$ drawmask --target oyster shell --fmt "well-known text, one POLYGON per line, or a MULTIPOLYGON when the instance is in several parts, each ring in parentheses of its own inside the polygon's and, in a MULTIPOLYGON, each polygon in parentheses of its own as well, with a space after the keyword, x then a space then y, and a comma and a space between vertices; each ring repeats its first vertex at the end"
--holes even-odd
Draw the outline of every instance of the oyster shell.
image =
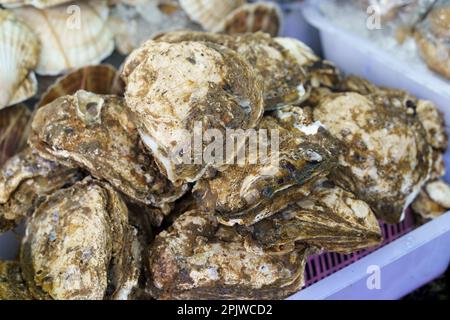
POLYGON ((294 125, 290 126, 287 121, 290 112, 283 113, 281 110, 277 115, 283 118, 285 129, 277 119, 269 116, 264 117, 258 129, 277 130, 279 137, 279 148, 269 144, 267 149, 269 153, 267 157, 259 160, 257 164, 232 165, 226 168, 223 172, 219 172, 216 177, 198 182, 193 190, 197 198, 201 200, 202 206, 215 211, 221 223, 228 225, 240 224, 250 225, 270 216, 292 203, 308 196, 312 185, 316 180, 325 176, 337 165, 338 157, 340 151, 338 142, 323 128, 312 128, 316 125, 308 125, 294 124, 304 131, 295 129, 294 125), (306 132, 309 128, 313 132, 306 132))
POLYGON ((139 248, 136 237, 136 231, 128 224, 128 212, 126 206, 118 194, 109 186, 88 178, 71 187, 54 193, 38 207, 28 222, 21 249, 21 264, 25 281, 35 299, 60 299, 64 300, 87 299, 127 299, 136 285, 139 275, 139 248))
POLYGON ((38 39, 30 29, 9 10, 0 9, 0 83, 1 87, 0 94, 0 109, 26 100, 36 94, 38 85, 35 75, 33 71, 36 67, 38 63, 41 48, 38 39))
POLYGON ((197 22, 207 31, 213 31, 216 26, 220 24, 224 17, 225 17, 235 9, 246 3, 246 0, 179 0, 179 3, 183 9, 189 16, 193 21, 197 22))
POLYGON ((0 0, 0 4, 4 5, 7 7, 17 7, 30 5, 39 8, 46 8, 59 5, 66 3, 72 2, 74 0, 0 0))
POLYGON ((21 269, 19 263, 14 261, 0 261, 0 300, 32 300, 32 297, 27 288, 22 277, 21 273, 21 269))
POLYGON ((59 189, 72 184, 81 179, 81 174, 78 170, 68 168, 40 157, 27 148, 10 159, 4 166, 0 172, 0 233, 4 232, 14 227, 24 218, 31 215, 35 208, 44 197, 59 189))
POLYGON ((202 214, 197 211, 189 211, 176 220, 172 227, 158 235, 150 249, 150 258, 149 263, 151 274, 150 282, 148 286, 154 296, 158 299, 277 299, 284 298, 297 291, 304 285, 304 269, 309 249, 302 247, 296 248, 288 253, 277 255, 267 254, 259 245, 247 241, 232 228, 219 226, 212 216, 202 214))
POLYGON ((140 141, 138 132, 130 117, 123 98, 105 95, 97 95, 81 90, 74 95, 61 97, 38 110, 33 121, 29 142, 43 157, 57 161, 71 167, 80 167, 86 169, 95 177, 106 180, 117 189, 135 201, 143 204, 156 206, 166 209, 169 204, 183 195, 186 190, 186 186, 174 187, 158 170, 151 156, 147 155, 140 141))
POLYGON ((282 28, 283 20, 283 16, 280 8, 277 4, 269 2, 259 2, 255 3, 251 3, 242 5, 227 15, 223 21, 218 26, 214 28, 213 32, 220 32, 228 34, 235 34, 256 32, 260 31, 269 34, 274 37, 278 35, 282 28))
POLYGON ((0 169, 6 161, 24 147, 28 138, 27 129, 30 122, 31 114, 25 105, 18 105, 0 111, 0 169))
POLYGON ((351 193, 331 184, 327 181, 321 181, 314 188, 308 197, 290 205, 284 210, 269 219, 264 220, 254 225, 251 230, 256 241, 268 249, 289 245, 296 242, 311 245, 326 251, 349 253, 380 244, 382 239, 381 231, 376 218, 368 204, 358 199, 351 193))
POLYGON ((414 201, 412 205, 412 208, 415 213, 417 213, 422 220, 427 221, 438 217, 450 210, 450 186, 445 182, 441 180, 434 180, 436 181, 429 182, 422 190, 418 196, 414 201))
POLYGON ((294 56, 286 49, 268 35, 260 32, 252 34, 247 34, 231 36, 227 35, 220 35, 211 33, 188 31, 178 31, 165 34, 155 40, 168 42, 195 41, 206 41, 215 43, 226 46, 235 51, 252 65, 256 71, 263 80, 265 110, 271 110, 303 102, 308 96, 309 89, 307 86, 305 72, 294 56))
POLYGON ((432 155, 433 151, 426 139, 426 134, 420 122, 401 104, 396 104, 386 97, 372 100, 357 93, 350 93, 334 94, 326 97, 319 106, 314 109, 314 118, 322 122, 332 134, 345 144, 347 149, 340 157, 340 169, 333 172, 336 184, 352 191, 362 200, 366 201, 378 216, 388 222, 396 223, 402 219, 404 210, 414 199, 422 187, 430 178, 432 170, 432 155))
POLYGON ((65 6, 61 6, 44 9, 39 9, 32 7, 26 7, 14 9, 14 13, 24 21, 38 35, 42 45, 40 59, 36 72, 42 75, 58 75, 71 69, 99 63, 114 51, 114 42, 113 35, 109 29, 107 22, 109 11, 106 1, 100 0, 98 1, 82 1, 74 2, 75 6, 71 6, 72 12, 65 6))
MULTIPOLYGON (((247 129, 255 127, 259 122, 263 112, 263 105, 261 84, 250 65, 238 56, 234 51, 212 43, 189 42, 172 43, 149 41, 129 57, 124 68, 123 77, 126 83, 126 103, 136 117, 142 138, 147 147, 151 150, 164 174, 174 183, 187 182, 194 182, 202 177, 209 169, 221 165, 204 161, 184 161, 180 155, 180 151, 190 155, 190 160, 197 159, 192 156, 192 151, 186 151, 192 142, 192 135, 197 132, 203 134, 206 130, 212 129, 219 130, 224 136, 227 129, 247 129)), ((206 145, 205 140, 200 148, 202 153, 206 145)))
POLYGON ((124 91, 123 84, 120 79, 120 75, 116 68, 110 65, 93 65, 75 70, 66 75, 59 78, 43 93, 37 106, 39 108, 49 103, 62 96, 75 94, 79 90, 83 90, 97 94, 112 94, 123 95, 124 91))

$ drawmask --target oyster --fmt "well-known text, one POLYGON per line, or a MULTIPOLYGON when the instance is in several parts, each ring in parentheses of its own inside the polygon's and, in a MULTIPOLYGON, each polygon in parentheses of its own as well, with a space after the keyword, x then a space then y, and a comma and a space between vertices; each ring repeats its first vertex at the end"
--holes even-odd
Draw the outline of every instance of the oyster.
POLYGON ((419 195, 414 201, 412 205, 413 211, 419 215, 421 219, 426 221, 432 219, 439 217, 445 213, 450 210, 450 186, 445 182, 441 180, 434 180, 436 181, 429 182, 422 190, 419 195))
POLYGON ((0 233, 10 229, 17 225, 22 219, 31 215, 35 208, 44 197, 59 189, 72 184, 81 179, 82 175, 78 170, 68 168, 40 157, 27 148, 10 159, 4 166, 0 172, 0 233))
POLYGON ((274 37, 278 35, 282 28, 283 19, 283 15, 280 8, 277 4, 269 2, 258 2, 256 3, 251 3, 242 5, 227 15, 224 20, 213 29, 214 32, 220 32, 228 34, 234 34, 254 32, 260 31, 269 34, 274 37))
POLYGON ((32 297, 25 284, 21 274, 21 269, 19 263, 14 261, 0 261, 0 300, 32 300, 32 297))
MULTIPOLYGON (((173 43, 150 41, 130 55, 124 68, 123 77, 126 83, 126 103, 138 120, 141 136, 147 147, 151 150, 164 174, 174 183, 187 182, 194 182, 202 177, 209 168, 214 168, 221 164, 198 161, 195 154, 192 158, 193 148, 189 148, 194 134, 202 134, 210 129, 217 130, 225 136, 226 129, 247 129, 255 127, 259 122, 263 112, 262 90, 260 82, 250 65, 238 56, 234 51, 212 43, 189 42, 173 43), (186 159, 184 155, 191 156, 186 159)), ((199 149, 202 154, 206 144, 205 140, 199 149)))
POLYGON ((0 109, 21 102, 30 98, 36 94, 38 85, 34 72, 39 60, 40 51, 41 47, 38 39, 28 27, 9 10, 0 9, 0 82, 1 86, 0 95, 0 109))
POLYGON ((114 51, 114 42, 113 35, 109 29, 107 22, 109 9, 105 0, 74 2, 71 7, 61 6, 44 9, 39 9, 32 7, 22 7, 14 10, 14 14, 23 20, 39 37, 42 47, 40 58, 36 72, 42 75, 57 75, 72 69, 98 63, 109 56, 114 51))
POLYGON ((58 79, 43 93, 37 106, 39 108, 48 104, 58 98, 67 95, 75 94, 79 90, 83 90, 98 94, 112 94, 123 95, 124 91, 123 84, 120 78, 120 75, 116 68, 110 65, 95 65, 77 69, 58 79))
POLYGON ((19 105, 2 110, 0 110, 0 169, 6 161, 15 154, 26 146, 26 142, 28 138, 28 126, 30 122, 31 115, 26 106, 24 105, 19 105))
POLYGON ((28 222, 20 253, 22 267, 24 278, 34 298, 41 299, 73 300, 78 299, 128 299, 137 283, 139 275, 139 247, 136 236, 136 231, 128 224, 128 212, 126 206, 118 194, 106 184, 100 183, 88 178, 71 187, 54 193, 38 207, 28 222))
POLYGON ((158 170, 151 156, 147 155, 140 141, 138 132, 130 117, 123 98, 105 95, 97 95, 81 90, 74 95, 61 97, 38 110, 33 121, 29 142, 44 157, 64 164, 71 167, 82 167, 98 178, 106 180, 117 189, 135 201, 143 204, 156 206, 167 209, 168 205, 184 194, 187 186, 174 187, 158 170))
POLYGON ((422 187, 429 179, 432 171, 433 151, 426 138, 426 131, 410 109, 401 104, 395 104, 388 98, 370 99, 357 93, 349 92, 330 95, 323 100, 321 104, 314 109, 314 118, 322 122, 332 134, 345 144, 347 150, 339 157, 340 169, 333 171, 334 181, 345 189, 351 191, 361 199, 367 202, 379 217, 390 223, 396 223, 402 219, 404 209, 412 202, 422 187))
POLYGON ((344 253, 349 253, 380 244, 382 239, 381 231, 376 218, 368 204, 358 199, 352 194, 324 180, 317 184, 307 198, 290 205, 284 210, 269 219, 264 220, 256 224, 250 229, 255 240, 266 248, 276 250, 277 247, 287 246, 297 243, 312 245, 323 250, 344 253))
POLYGON ((196 211, 189 211, 176 220, 172 227, 158 235, 151 247, 149 265, 151 276, 148 286, 154 296, 158 299, 275 299, 284 298, 297 291, 304 285, 304 271, 306 260, 309 250, 304 247, 298 247, 287 253, 276 255, 266 253, 261 247, 254 243, 248 241, 231 228, 218 225, 213 217, 196 211))
POLYGON ((279 138, 279 145, 268 145, 268 156, 257 160, 257 164, 231 165, 211 179, 198 181, 194 189, 194 193, 204 207, 215 211, 221 223, 228 225, 240 224, 250 225, 274 214, 291 203, 308 196, 312 185, 316 180, 325 176, 336 166, 339 153, 339 144, 325 129, 318 127, 314 124, 308 125, 295 124, 304 131, 295 129, 294 125, 288 125, 287 118, 290 113, 279 111, 277 116, 284 117, 284 128, 276 118, 268 116, 264 117, 258 129, 271 130, 277 130, 279 138))

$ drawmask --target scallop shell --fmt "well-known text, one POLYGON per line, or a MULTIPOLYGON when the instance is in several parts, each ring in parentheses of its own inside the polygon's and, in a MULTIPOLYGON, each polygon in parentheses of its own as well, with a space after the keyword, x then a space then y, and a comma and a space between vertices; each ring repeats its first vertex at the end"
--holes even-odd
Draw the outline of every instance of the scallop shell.
POLYGON ((67 95, 73 95, 79 90, 83 90, 98 94, 116 94, 121 95, 123 92, 122 84, 117 69, 110 65, 97 65, 80 68, 56 80, 54 84, 48 88, 46 92, 42 96, 37 106, 38 108, 48 104, 60 97, 67 95))
POLYGON ((1 0, 0 3, 6 7, 10 7, 10 8, 23 6, 30 5, 39 8, 45 8, 55 6, 73 1, 74 0, 1 0))
POLYGON ((218 32, 222 32, 228 34, 235 34, 261 31, 277 37, 282 27, 283 18, 281 10, 277 4, 266 2, 257 2, 259 3, 246 4, 236 9, 226 17, 215 31, 218 32))
POLYGON ((58 75, 68 70, 98 63, 110 55, 114 49, 114 44, 113 35, 109 29, 107 22, 109 11, 106 1, 79 2, 75 2, 70 7, 62 6, 45 9, 38 9, 30 7, 15 9, 14 12, 25 21, 39 35, 42 45, 42 53, 37 69, 37 73, 44 75, 58 75))
POLYGON ((225 17, 238 7, 245 4, 246 0, 179 0, 180 5, 193 21, 198 22, 205 30, 210 31, 214 30, 222 21, 224 17, 225 17))
POLYGON ((33 71, 38 64, 40 47, 38 39, 25 24, 17 19, 11 11, 7 10, 0 10, 0 85, 2 89, 0 92, 0 109, 23 101, 35 95, 37 91, 37 82, 33 71))
POLYGON ((5 162, 23 147, 26 145, 27 137, 26 130, 23 129, 29 124, 30 118, 30 113, 24 105, 18 105, 13 107, 2 110, 0 110, 0 167, 2 167, 5 162))

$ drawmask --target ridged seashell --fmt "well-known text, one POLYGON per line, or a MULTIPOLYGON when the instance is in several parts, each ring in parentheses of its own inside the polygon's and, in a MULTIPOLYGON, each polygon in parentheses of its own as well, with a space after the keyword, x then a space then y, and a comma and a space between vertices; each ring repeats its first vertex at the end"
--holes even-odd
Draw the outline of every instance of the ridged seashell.
POLYGON ((0 110, 0 169, 5 162, 23 147, 26 145, 27 138, 27 130, 24 130, 29 123, 30 117, 30 113, 26 106, 22 105, 18 105, 13 107, 2 110, 0 110))
POLYGON ((235 34, 261 31, 269 34, 272 36, 277 36, 282 28, 282 14, 281 10, 277 4, 266 2, 257 2, 259 3, 246 4, 236 9, 225 18, 215 30, 217 32, 222 32, 228 34, 235 34))
POLYGON ((112 94, 123 95, 123 87, 117 69, 110 65, 97 65, 80 68, 56 80, 54 84, 50 86, 42 96, 37 106, 38 108, 48 104, 60 97, 67 95, 73 95, 79 90, 83 90, 102 95, 112 94))
POLYGON ((39 59, 40 45, 38 39, 24 23, 15 17, 11 10, 0 10, 0 109, 23 101, 35 95, 37 91, 37 82, 33 71, 37 66, 39 59))
POLYGON ((222 21, 224 17, 225 17, 237 8, 245 4, 246 0, 179 0, 180 5, 193 21, 198 22, 205 30, 210 31, 214 30, 222 21))
POLYGON ((12 8, 29 5, 39 8, 45 8, 55 6, 73 1, 74 0, 1 0, 0 3, 6 7, 12 8))
POLYGON ((75 2, 70 6, 61 6, 45 9, 38 9, 30 7, 15 9, 13 12, 23 19, 40 37, 42 45, 42 50, 41 57, 36 71, 40 74, 45 75, 57 75, 71 69, 99 63, 113 52, 114 48, 114 40, 107 23, 109 11, 106 1, 80 2, 75 2))

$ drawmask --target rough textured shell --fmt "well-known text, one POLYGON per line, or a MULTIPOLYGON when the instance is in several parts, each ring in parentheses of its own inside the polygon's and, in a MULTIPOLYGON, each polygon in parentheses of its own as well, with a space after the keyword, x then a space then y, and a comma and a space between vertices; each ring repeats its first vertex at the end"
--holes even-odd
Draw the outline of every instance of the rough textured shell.
POLYGON ((257 2, 259 3, 246 4, 236 9, 227 16, 214 30, 216 32, 222 32, 228 34, 234 34, 258 32, 259 31, 269 34, 274 37, 278 35, 282 28, 283 20, 283 16, 281 10, 277 4, 268 2, 257 2))
POLYGON ((37 66, 39 59, 40 47, 39 40, 29 28, 24 23, 17 19, 11 11, 7 10, 0 10, 0 83, 1 87, 0 96, 0 109, 23 101, 35 95, 37 91, 37 82, 33 71, 37 66))
POLYGON ((206 41, 215 43, 226 46, 235 51, 252 65, 257 73, 263 81, 264 91, 264 101, 266 110, 272 110, 294 104, 299 104, 305 100, 308 96, 309 89, 307 85, 305 72, 294 56, 286 49, 268 35, 261 33, 238 35, 232 36, 221 34, 216 34, 203 32, 183 31, 178 31, 165 34, 156 40, 169 42, 194 41, 206 41))
POLYGON ((354 93, 333 94, 325 98, 319 106, 314 109, 314 117, 325 125, 331 133, 343 142, 347 149, 340 159, 340 170, 333 172, 337 175, 335 182, 354 193, 369 204, 378 216, 389 222, 395 223, 402 219, 404 210, 414 199, 426 181, 430 178, 432 167, 432 149, 426 138, 426 133, 421 124, 415 116, 413 109, 407 108, 397 99, 394 91, 392 97, 382 95, 370 98, 354 93))
POLYGON ((0 300, 31 300, 32 297, 27 288, 21 275, 21 269, 19 263, 14 261, 0 261, 0 300))
POLYGON ((246 3, 246 0, 179 0, 179 2, 184 11, 188 14, 191 19, 198 23, 207 31, 213 31, 214 29, 222 20, 225 17, 235 9, 246 3))
POLYGON ((418 216, 420 222, 426 222, 432 219, 437 218, 447 212, 450 208, 450 186, 445 182, 441 180, 435 180, 430 182, 423 188, 418 196, 414 201, 412 205, 412 209, 418 216))
POLYGON ((264 220, 255 225, 252 230, 253 235, 258 242, 268 247, 285 246, 295 242, 306 243, 327 251, 349 253, 379 244, 382 239, 377 219, 367 203, 358 199, 352 194, 332 185, 327 185, 328 181, 322 181, 313 190, 310 196, 292 205, 270 219, 264 220))
POLYGON ((6 161, 24 147, 28 138, 28 132, 27 128, 30 123, 31 114, 25 105, 18 105, 0 111, 0 169, 6 161))
POLYGON ((34 117, 30 139, 31 145, 39 151, 42 156, 72 166, 84 168, 96 177, 108 181, 116 188, 134 200, 147 205, 154 205, 164 208, 183 194, 187 190, 185 186, 175 188, 158 170, 151 156, 146 155, 146 151, 141 144, 138 132, 125 105, 124 99, 114 96, 97 95, 83 91, 78 91, 75 95, 62 97, 39 109, 34 117))
MULTIPOLYGON (((217 129, 224 133, 226 129, 247 129, 255 127, 259 122, 263 112, 262 88, 260 80, 255 74, 251 66, 233 51, 224 47, 211 43, 190 42, 172 43, 149 41, 128 58, 122 75, 126 85, 126 96, 127 105, 136 116, 143 141, 152 152, 164 173, 172 182, 194 182, 201 178, 210 167, 215 167, 216 163, 186 164, 180 157, 180 151, 191 143, 192 134, 197 123, 202 123, 202 132, 211 129, 217 129)), ((202 151, 207 146, 205 142, 202 151)))
POLYGON ((106 185, 97 184, 89 178, 69 188, 55 193, 39 206, 27 224, 26 233, 22 242, 21 255, 21 263, 25 279, 34 297, 38 299, 102 299, 106 298, 125 299, 137 283, 138 271, 138 260, 132 248, 137 239, 133 229, 128 223, 128 214, 126 206, 115 191, 106 185))
POLYGON ((149 264, 151 275, 149 286, 156 298, 161 299, 277 299, 284 298, 297 291, 304 285, 304 269, 308 250, 304 248, 297 248, 285 254, 275 255, 268 254, 255 243, 248 242, 232 228, 218 226, 214 219, 195 211, 190 211, 178 218, 170 229, 159 234, 150 249, 150 259, 149 264))
POLYGON ((95 65, 78 69, 56 80, 54 84, 50 86, 42 96, 37 106, 38 108, 48 104, 58 98, 63 96, 75 94, 78 90, 83 90, 97 94, 104 94, 102 95, 112 94, 123 95, 124 91, 123 84, 119 76, 117 69, 109 65, 95 65))
POLYGON ((25 21, 35 32, 40 38, 42 45, 42 50, 39 63, 36 71, 40 74, 45 75, 58 75, 70 69, 83 67, 87 65, 96 64, 110 55, 114 49, 114 42, 113 35, 110 31, 107 22, 109 11, 106 1, 101 0, 99 1, 84 2, 80 1, 68 7, 62 6, 45 9, 38 9, 31 7, 27 7, 15 9, 14 13, 25 21))

